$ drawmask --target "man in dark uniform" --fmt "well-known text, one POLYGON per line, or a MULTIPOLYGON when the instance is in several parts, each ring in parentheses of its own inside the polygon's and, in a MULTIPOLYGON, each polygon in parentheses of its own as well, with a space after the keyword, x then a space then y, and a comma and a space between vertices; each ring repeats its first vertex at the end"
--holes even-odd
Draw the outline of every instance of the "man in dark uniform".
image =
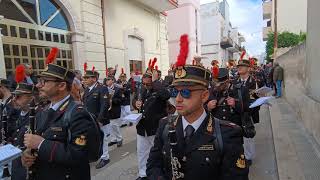
POLYGON ((123 70, 119 77, 118 82, 119 88, 120 86, 122 100, 121 105, 121 118, 122 120, 121 127, 124 127, 128 125, 132 125, 132 123, 130 123, 124 120, 124 116, 125 117, 131 113, 130 103, 130 99, 131 89, 132 88, 130 83, 127 81, 127 77, 123 70))
MULTIPOLYGON (((24 135, 27 131, 29 128, 29 113, 30 109, 29 109, 31 101, 34 99, 35 94, 37 90, 33 84, 19 83, 18 84, 16 89, 13 93, 14 97, 13 100, 16 108, 22 111, 21 112, 17 122, 16 130, 13 135, 13 140, 12 144, 17 147, 21 149, 25 148, 24 147, 24 135)), ((12 163, 12 174, 11 179, 14 180, 22 180, 26 179, 27 172, 25 167, 23 167, 21 162, 21 158, 16 158, 12 163)))
POLYGON ((237 125, 233 123, 216 119, 209 115, 203 107, 209 96, 208 86, 210 75, 210 71, 198 66, 185 66, 176 70, 175 77, 173 84, 174 88, 171 95, 176 97, 176 108, 179 116, 174 118, 173 126, 176 132, 173 139, 178 139, 173 150, 169 143, 175 143, 168 139, 168 121, 172 121, 167 118, 160 123, 156 136, 154 146, 151 150, 147 166, 147 172, 149 180, 168 180, 173 178, 173 173, 175 179, 181 179, 190 180, 199 179, 204 180, 208 179, 227 180, 248 180, 248 171, 243 153, 241 128, 237 125), (221 143, 215 143, 217 139, 221 143))
POLYGON ((114 76, 108 76, 106 81, 106 85, 107 85, 111 101, 110 104, 109 112, 110 126, 110 143, 107 145, 111 146, 117 143, 117 147, 121 147, 122 145, 123 139, 120 128, 122 120, 121 119, 121 108, 122 96, 120 88, 114 84, 115 80, 114 76))
MULTIPOLYGON (((239 74, 239 78, 233 82, 235 83, 233 84, 240 84, 249 90, 250 98, 249 102, 250 104, 254 102, 255 100, 259 98, 257 94, 255 92, 256 89, 258 89, 258 85, 254 78, 250 75, 250 61, 245 59, 242 60, 237 64, 239 74)), ((254 138, 244 138, 244 145, 245 155, 249 163, 250 164, 251 164, 253 159, 255 156, 255 151, 254 138)), ((257 108, 251 108, 250 111, 250 116, 251 116, 254 123, 259 123, 259 113, 260 107, 255 107, 257 108)))
POLYGON ((142 118, 139 122, 136 127, 137 131, 137 152, 138 158, 139 176, 139 180, 147 179, 146 168, 147 159, 149 155, 150 150, 153 145, 154 139, 158 126, 160 119, 167 115, 167 111, 166 109, 167 105, 167 101, 170 97, 169 91, 164 88, 159 80, 152 81, 152 79, 157 79, 152 77, 152 72, 147 72, 143 75, 142 82, 143 86, 141 95, 139 92, 141 91, 137 90, 136 96, 133 101, 133 106, 137 109, 142 113, 142 118))
POLYGON ((240 126, 242 126, 241 118, 241 114, 245 112, 249 112, 249 91, 245 87, 230 83, 229 76, 229 70, 225 68, 220 68, 218 73, 212 75, 213 83, 213 87, 211 87, 209 91, 210 93, 209 100, 207 104, 207 110, 212 113, 213 117, 223 120, 226 120, 234 123, 240 126), (239 94, 239 90, 240 90, 242 102, 240 102, 239 94))
POLYGON ((161 121, 155 137, 154 145, 151 150, 147 165, 147 174, 149 180, 163 180, 176 179, 193 180, 197 179, 206 180, 248 180, 248 170, 243 152, 242 141, 242 132, 240 127, 233 123, 216 119, 205 111, 204 106, 209 97, 208 87, 210 78, 210 71, 198 65, 186 65, 187 54, 189 45, 188 36, 182 35, 180 41, 181 47, 174 75, 173 89, 170 96, 175 97, 177 114, 177 118, 171 115, 161 121))
POLYGON ((84 92, 83 99, 83 101, 84 105, 89 112, 95 116, 97 122, 99 122, 101 129, 104 133, 103 152, 103 156, 102 154, 101 159, 97 165, 96 168, 100 168, 106 166, 110 161, 108 147, 108 136, 110 135, 109 128, 109 124, 110 124, 108 111, 110 104, 108 89, 106 86, 103 86, 98 82, 99 74, 98 72, 90 70, 86 70, 84 75, 83 77, 86 88, 84 92))
POLYGON ((12 135, 15 129, 17 120, 19 118, 20 112, 19 110, 14 107, 14 104, 12 100, 13 98, 12 93, 9 91, 15 89, 9 81, 5 79, 0 79, 0 99, 2 100, 0 104, 0 114, 1 116, 4 112, 7 115, 8 119, 8 125, 7 140, 10 141, 12 140, 12 135))
MULTIPOLYGON (((90 115, 82 105, 75 103, 70 94, 72 84, 74 77, 74 73, 65 68, 54 64, 48 64, 46 69, 39 76, 37 87, 39 90, 39 96, 48 98, 51 102, 50 106, 42 112, 37 114, 36 134, 25 134, 24 140, 24 144, 27 149, 21 157, 23 166, 33 169, 33 175, 35 180, 58 180, 56 179, 86 180, 90 180, 89 151, 88 142, 89 128, 91 131, 94 123, 90 115), (30 149, 37 150, 37 156, 32 156, 30 153, 30 149)), ((98 146, 90 148, 99 148, 98 146)))

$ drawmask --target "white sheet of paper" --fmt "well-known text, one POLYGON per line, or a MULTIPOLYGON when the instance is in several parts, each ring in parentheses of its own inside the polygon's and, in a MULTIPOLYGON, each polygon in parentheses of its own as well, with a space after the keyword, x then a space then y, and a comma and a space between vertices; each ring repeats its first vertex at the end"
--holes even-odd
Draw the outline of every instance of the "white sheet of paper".
POLYGON ((1 146, 0 149, 0 166, 2 166, 10 162, 18 157, 22 154, 22 151, 18 148, 10 144, 6 144, 8 145, 1 146))
POLYGON ((273 91, 273 89, 265 86, 260 88, 254 91, 258 94, 260 94, 265 95, 272 91, 273 91))
POLYGON ((132 114, 128 115, 125 117, 124 118, 125 121, 128 121, 133 123, 136 124, 141 120, 142 116, 142 114, 140 113, 136 114, 132 114))
POLYGON ((273 97, 269 96, 267 97, 262 97, 258 99, 249 106, 249 108, 254 108, 260 106, 264 104, 269 104, 269 100, 273 97))

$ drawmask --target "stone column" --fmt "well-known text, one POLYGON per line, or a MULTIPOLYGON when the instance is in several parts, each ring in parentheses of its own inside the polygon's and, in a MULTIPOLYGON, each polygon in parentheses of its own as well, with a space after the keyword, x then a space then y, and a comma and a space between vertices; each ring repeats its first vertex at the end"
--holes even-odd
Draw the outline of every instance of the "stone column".
POLYGON ((79 32, 73 32, 71 33, 72 39, 72 48, 74 67, 75 70, 79 70, 83 71, 83 65, 85 61, 85 56, 84 39, 84 34, 79 32))
MULTIPOLYGON (((2 36, 1 31, 2 30, 0 27, 0 78, 6 78, 5 63, 4 58, 3 45, 2 38, 3 34, 2 36)), ((4 17, 2 16, 0 16, 0 23, 1 21, 4 17)))

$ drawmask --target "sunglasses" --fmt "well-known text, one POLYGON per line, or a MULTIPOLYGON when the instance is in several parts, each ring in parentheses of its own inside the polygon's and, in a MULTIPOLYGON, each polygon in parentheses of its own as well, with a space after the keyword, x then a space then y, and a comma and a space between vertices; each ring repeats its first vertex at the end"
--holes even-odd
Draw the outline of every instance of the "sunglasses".
POLYGON ((183 98, 187 99, 191 97, 191 92, 195 91, 206 90, 202 88, 200 89, 183 89, 179 90, 175 88, 172 88, 171 91, 171 97, 176 98, 178 96, 179 92, 180 94, 183 98))

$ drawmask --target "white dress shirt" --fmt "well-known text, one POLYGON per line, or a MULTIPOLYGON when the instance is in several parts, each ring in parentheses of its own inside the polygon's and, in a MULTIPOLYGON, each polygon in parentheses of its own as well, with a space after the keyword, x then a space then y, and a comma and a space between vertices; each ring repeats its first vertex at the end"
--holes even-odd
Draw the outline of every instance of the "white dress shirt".
POLYGON ((95 83, 91 86, 89 88, 89 92, 96 86, 97 82, 95 83))
POLYGON ((185 130, 188 125, 191 125, 195 130, 194 132, 198 131, 197 130, 201 125, 205 119, 207 115, 206 111, 204 109, 203 112, 201 116, 195 121, 191 124, 183 117, 185 116, 182 116, 182 121, 184 133, 184 137, 186 133, 185 130))

